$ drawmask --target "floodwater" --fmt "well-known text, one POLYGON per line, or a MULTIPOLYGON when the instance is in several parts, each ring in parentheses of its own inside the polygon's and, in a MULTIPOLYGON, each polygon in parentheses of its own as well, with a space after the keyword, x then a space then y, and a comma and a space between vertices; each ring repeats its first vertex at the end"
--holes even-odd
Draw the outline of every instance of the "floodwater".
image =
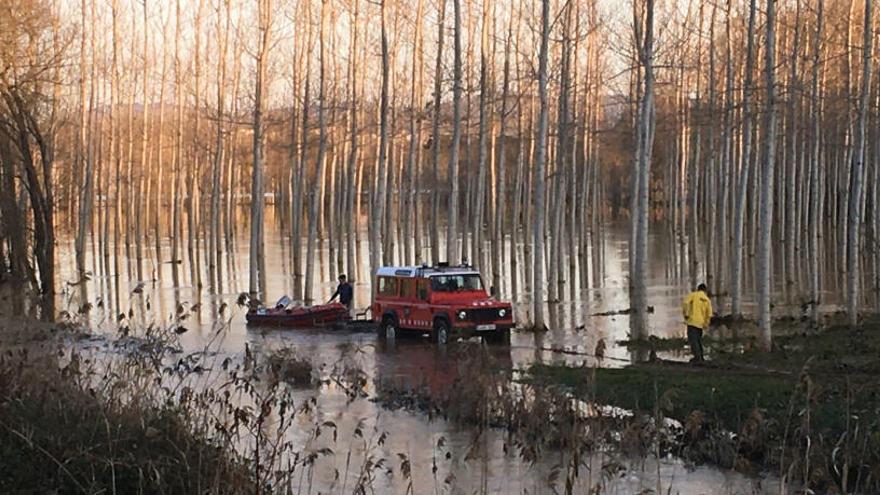
MULTIPOLYGON (((454 354, 440 351, 425 339, 400 339, 396 346, 377 345, 375 334, 312 330, 283 330, 245 326, 244 309, 234 304, 240 293, 247 291, 248 271, 247 239, 240 238, 235 253, 225 254, 223 290, 217 293, 193 286, 186 262, 179 265, 176 285, 172 265, 145 258, 140 281, 134 261, 129 262, 120 247, 119 277, 103 275, 102 265, 93 267, 89 281, 76 280, 72 238, 59 245, 59 276, 63 286, 56 309, 76 313, 86 299, 94 305, 88 316, 96 333, 115 334, 118 314, 128 314, 133 322, 170 322, 180 307, 193 314, 183 325, 189 330, 180 337, 185 352, 211 347, 220 359, 241 360, 246 350, 259 352, 285 348, 312 361, 323 378, 342 365, 358 367, 368 376, 367 397, 352 400, 332 380, 316 389, 298 390, 294 396, 301 401, 316 400, 313 416, 293 425, 291 439, 317 449, 329 439, 313 439, 314 425, 331 420, 338 428, 340 443, 332 447, 335 453, 316 464, 313 478, 300 490, 316 492, 350 492, 364 458, 373 454, 389 460, 395 474, 379 476, 374 486, 395 493, 404 493, 409 482, 399 474, 399 453, 411 461, 414 493, 552 493, 563 481, 550 482, 561 455, 548 455, 533 464, 523 461, 515 452, 505 453, 506 432, 491 429, 480 437, 478 455, 473 455, 475 430, 415 412, 386 409, 372 400, 377 382, 391 380, 419 383, 456 364, 454 354), (380 445, 367 433, 365 441, 350 434, 360 425, 365 432, 387 432, 387 439, 380 445), (227 322, 217 320, 223 304, 227 322)), ((604 366, 623 366, 636 358, 616 342, 630 337, 627 315, 590 316, 629 308, 627 289, 627 228, 609 228, 600 241, 604 261, 599 283, 572 301, 566 288, 564 300, 548 306, 548 333, 513 332, 510 348, 493 346, 492 354, 522 370, 534 363, 594 364, 592 355, 600 339, 606 343, 604 366)), ((734 472, 707 467, 689 467, 677 459, 648 459, 630 459, 625 474, 607 479, 604 486, 607 493, 634 493, 657 488, 658 472, 663 492, 671 487, 671 493, 762 493, 769 488, 767 480, 750 479, 734 472)), ((668 276, 678 271, 661 262, 652 264, 649 279, 649 304, 655 308, 650 317, 651 334, 662 336, 684 336, 679 303, 689 284, 686 279, 668 276)), ((291 290, 289 236, 266 224, 267 301, 273 301, 291 290)), ((335 286, 327 261, 329 250, 325 241, 319 246, 315 300, 327 300, 335 286)), ((362 236, 360 272, 354 275, 356 308, 369 304, 366 235, 362 236)), ((510 298, 509 284, 503 285, 501 295, 516 302, 518 315, 527 311, 528 294, 510 298)), ((651 253, 661 260, 671 243, 653 235, 651 253)), ((583 494, 598 481, 582 473, 574 492, 583 494)), ((598 454, 592 463, 599 468, 608 460, 598 454)), ((453 344, 462 348, 481 345, 473 341, 453 344)), ((690 356, 664 355, 670 359, 685 359, 690 356)), ((167 243, 162 259, 170 259, 167 243)))

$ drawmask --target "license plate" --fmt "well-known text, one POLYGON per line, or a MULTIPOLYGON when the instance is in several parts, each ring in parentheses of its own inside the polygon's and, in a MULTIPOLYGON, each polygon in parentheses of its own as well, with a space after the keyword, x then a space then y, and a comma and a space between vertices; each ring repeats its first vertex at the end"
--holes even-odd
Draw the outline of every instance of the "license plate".
POLYGON ((477 331, 482 331, 493 330, 497 329, 495 324, 485 324, 483 325, 477 325, 476 328, 477 331))

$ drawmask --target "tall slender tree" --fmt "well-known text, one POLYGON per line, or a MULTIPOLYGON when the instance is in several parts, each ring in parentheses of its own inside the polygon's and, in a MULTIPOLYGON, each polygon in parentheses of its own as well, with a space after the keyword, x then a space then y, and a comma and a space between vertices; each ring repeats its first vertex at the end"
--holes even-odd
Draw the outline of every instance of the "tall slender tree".
POLYGON ((739 317, 742 313, 742 268, 743 264, 745 211, 751 164, 752 132, 754 117, 751 106, 753 82, 755 51, 755 30, 756 6, 757 0, 749 0, 749 14, 746 41, 747 45, 741 105, 742 123, 742 141, 739 162, 740 173, 737 185, 734 227, 734 241, 732 253, 731 286, 732 314, 739 317))
POLYGON ((812 136, 810 166, 810 219, 809 223, 810 245, 810 282, 811 304, 811 318, 814 324, 819 320, 820 289, 819 285, 820 267, 819 257, 820 249, 819 227, 823 219, 820 210, 821 181, 819 177, 825 173, 821 166, 821 109, 819 101, 819 74, 821 62, 821 51, 824 26, 824 0, 818 0, 816 11, 816 30, 813 44, 810 105, 812 113, 812 136))
POLYGON ((306 266, 304 300, 308 303, 313 302, 313 292, 316 243, 319 219, 319 209, 321 196, 319 190, 324 179, 324 173, 328 136, 325 113, 326 109, 326 79, 329 29, 328 28, 330 14, 329 9, 329 0, 321 0, 321 6, 319 40, 320 51, 319 56, 318 120, 319 130, 319 147, 316 159, 316 166, 315 185, 312 189, 309 219, 309 231, 307 245, 306 266))
POLYGON ((770 300, 771 296, 771 265, 773 210, 773 188, 775 171, 777 119, 776 68, 776 0, 767 0, 766 15, 766 31, 764 76, 766 89, 766 104, 763 143, 763 159, 759 213, 760 222, 759 229, 759 240, 757 250, 757 272, 756 277, 758 308, 758 322, 761 334, 760 342, 765 351, 772 348, 772 320, 770 300))
POLYGON ((533 233, 534 241, 533 279, 531 284, 533 289, 533 326, 537 331, 547 328, 544 319, 544 260, 545 246, 544 227, 546 216, 546 212, 544 208, 545 170, 547 165, 547 139, 549 114, 548 91, 548 69, 550 18, 550 0, 541 0, 541 34, 538 79, 540 107, 538 126, 537 130, 534 172, 534 208, 533 233))
POLYGON ((855 326, 858 322, 858 312, 861 301, 860 286, 862 275, 859 270, 863 205, 862 201, 866 151, 868 109, 870 93, 873 58, 872 60, 873 23, 872 0, 865 0, 862 51, 862 73, 860 84, 858 109, 850 178, 850 189, 848 221, 848 235, 846 255, 847 271, 847 314, 850 325, 855 326))
POLYGON ((453 132, 452 143, 449 161, 448 174, 450 190, 447 226, 447 261, 452 262, 458 262, 460 253, 459 244, 458 212, 459 202, 459 160, 461 133, 462 107, 461 109, 462 83, 461 8, 461 0, 453 0, 454 14, 454 40, 453 53, 454 57, 453 76, 453 132))
POLYGON ((432 196, 431 259, 436 265, 440 260, 440 220, 439 167, 441 146, 440 139, 441 108, 442 98, 442 63, 446 8, 446 0, 438 0, 438 16, 437 43, 435 65, 432 111, 432 177, 434 186, 432 196))
POLYGON ((654 132, 654 33, 653 29, 654 13, 653 0, 645 0, 643 13, 638 13, 638 7, 634 7, 636 14, 633 24, 636 28, 637 52, 639 63, 643 71, 643 88, 638 108, 638 117, 636 123, 639 127, 636 145, 637 175, 632 193, 637 199, 632 221, 636 223, 636 245, 630 248, 630 252, 634 254, 631 297, 633 328, 636 335, 642 335, 647 328, 647 291, 646 287, 648 244, 649 184, 654 132))
POLYGON ((264 164, 264 114, 267 69, 270 44, 270 31, 272 19, 273 0, 258 0, 258 44, 255 57, 256 67, 254 97, 253 128, 253 162, 251 196, 250 261, 249 280, 249 293, 253 296, 260 294, 260 289, 264 282, 265 274, 261 273, 264 244, 264 226, 263 222, 264 198, 263 172, 264 164))

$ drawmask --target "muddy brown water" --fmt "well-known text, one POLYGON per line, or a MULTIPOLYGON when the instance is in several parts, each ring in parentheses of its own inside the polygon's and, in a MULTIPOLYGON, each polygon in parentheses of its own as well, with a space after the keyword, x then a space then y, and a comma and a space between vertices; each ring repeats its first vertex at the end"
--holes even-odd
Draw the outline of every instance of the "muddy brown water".
MULTIPOLYGON (((247 290, 248 259, 246 239, 239 239, 237 252, 223 255, 224 279, 220 291, 192 286, 188 264, 180 263, 175 284, 174 265, 144 258, 139 279, 136 261, 120 257, 118 277, 104 273, 103 262, 91 267, 91 279, 78 285, 74 270, 72 240, 65 239, 59 246, 59 276, 63 283, 56 310, 75 313, 85 300, 94 305, 87 318, 95 333, 115 334, 118 314, 128 314, 133 324, 170 321, 180 307, 193 315, 183 322, 188 331, 180 336, 184 351, 196 351, 209 344, 220 358, 242 359, 246 347, 259 353, 284 348, 309 359, 324 378, 341 362, 362 369, 368 377, 367 397, 352 400, 334 383, 294 392, 299 401, 316 400, 314 417, 301 420, 288 434, 293 442, 318 449, 321 441, 312 440, 313 425, 329 420, 337 425, 340 440, 332 447, 335 453, 317 463, 309 489, 316 493, 350 491, 365 455, 379 455, 388 458, 394 474, 378 476, 374 484, 378 492, 404 493, 409 482, 399 472, 399 453, 411 459, 414 493, 550 493, 564 481, 549 482, 563 455, 547 455, 534 464, 523 461, 515 452, 504 453, 505 432, 492 430, 481 437, 477 456, 473 454, 475 430, 416 412, 386 409, 371 400, 377 381, 388 380, 417 384, 441 375, 437 370, 455 365, 454 358, 421 338, 401 338, 394 347, 377 344, 375 334, 320 330, 287 330, 245 326, 244 310, 234 303, 240 293, 247 290), (367 445, 350 435, 361 421, 367 431, 388 432, 384 445, 367 445), (216 318, 224 304, 228 325, 216 318), (446 447, 437 450, 441 436, 446 447), (213 341, 219 327, 221 337, 213 341)), ((519 370, 535 363, 594 364, 592 355, 600 339, 606 343, 604 366, 622 366, 639 358, 615 342, 631 337, 627 315, 590 316, 627 309, 627 230, 620 228, 606 230, 601 241, 603 261, 599 283, 572 300, 566 287, 562 301, 547 307, 548 333, 513 332, 510 347, 493 348, 492 352, 519 370)), ((659 472, 664 492, 672 485, 672 493, 762 493, 773 485, 772 480, 748 478, 734 472, 708 467, 689 467, 675 458, 659 460, 659 472)), ((649 293, 651 335, 684 336, 679 304, 689 285, 688 280, 668 274, 681 272, 667 262, 653 263, 648 283, 649 293)), ((268 302, 291 292, 289 239, 277 229, 269 229, 266 240, 268 302)), ((606 480, 607 493, 633 493, 657 488, 657 459, 626 459, 626 473, 606 480)), ((315 299, 327 299, 335 287, 329 268, 327 242, 320 243, 315 299)), ((370 296, 366 235, 360 249, 359 273, 354 274, 357 307, 366 306, 370 296)), ((502 297, 514 300, 520 321, 528 310, 528 293, 510 297, 508 281, 502 288, 502 297)), ((658 236, 651 236, 653 256, 663 259, 671 244, 658 236)), ((587 492, 591 480, 582 473, 575 492, 587 492)), ((590 462, 597 468, 609 459, 598 455, 590 462)), ((686 355, 666 353, 666 359, 688 359, 686 355)), ((479 346, 477 341, 455 343, 459 346, 479 346)), ((168 260, 170 250, 166 244, 162 258, 168 260)))

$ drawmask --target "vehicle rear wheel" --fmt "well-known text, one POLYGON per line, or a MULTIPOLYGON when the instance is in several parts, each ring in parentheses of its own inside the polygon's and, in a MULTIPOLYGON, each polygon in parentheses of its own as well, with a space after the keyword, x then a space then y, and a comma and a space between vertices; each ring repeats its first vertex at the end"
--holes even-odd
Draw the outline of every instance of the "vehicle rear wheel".
POLYGON ((440 345, 444 345, 448 343, 450 331, 449 325, 446 320, 441 319, 435 321, 434 327, 432 335, 432 340, 436 343, 440 345))
POLYGON ((383 317, 383 319, 381 324, 379 328, 379 337, 386 340, 394 340, 396 337, 396 327, 394 321, 394 319, 389 316, 383 317))

